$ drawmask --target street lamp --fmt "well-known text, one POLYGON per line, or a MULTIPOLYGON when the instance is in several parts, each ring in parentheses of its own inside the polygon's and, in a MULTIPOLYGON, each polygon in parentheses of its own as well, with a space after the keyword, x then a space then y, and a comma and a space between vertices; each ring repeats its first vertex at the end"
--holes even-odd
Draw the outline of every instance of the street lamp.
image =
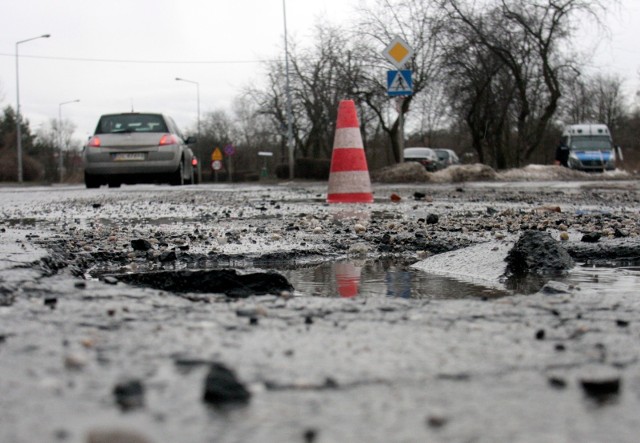
POLYGON ((182 81, 190 83, 195 84, 197 89, 197 133, 198 139, 200 136, 200 98, 199 87, 199 83, 195 81, 189 80, 182 78, 176 77, 175 80, 178 81, 182 81))
POLYGON ((60 183, 64 182, 63 181, 63 167, 64 169, 63 160, 63 150, 62 127, 62 117, 61 110, 62 106, 68 104, 72 103, 76 103, 81 100, 77 99, 75 100, 68 101, 60 103, 59 102, 58 123, 58 129, 59 151, 59 175, 60 183))
POLYGON ((288 43, 286 11, 286 2, 283 0, 283 10, 284 32, 285 54, 285 69, 286 87, 287 109, 287 140, 289 163, 289 177, 292 181, 294 177, 294 161, 295 161, 293 140, 292 123, 292 102, 290 88, 289 65, 288 43))
POLYGON ((16 111, 17 139, 17 152, 18 174, 18 182, 23 183, 22 147, 21 124, 20 102, 19 87, 19 45, 30 41, 42 38, 49 38, 51 34, 45 34, 39 36, 19 41, 15 43, 15 53, 16 75, 16 96, 17 100, 16 111))

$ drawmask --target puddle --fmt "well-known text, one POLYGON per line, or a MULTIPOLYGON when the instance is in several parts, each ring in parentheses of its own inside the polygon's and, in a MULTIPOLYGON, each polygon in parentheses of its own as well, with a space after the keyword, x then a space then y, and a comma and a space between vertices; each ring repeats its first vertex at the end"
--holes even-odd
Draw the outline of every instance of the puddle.
MULTIPOLYGON (((496 298, 512 295, 512 293, 531 294, 541 289, 550 278, 528 281, 526 286, 512 292, 461 281, 442 275, 429 273, 399 264, 393 258, 374 261, 344 261, 324 263, 316 266, 278 272, 285 276, 294 287, 296 295, 331 297, 393 297, 417 299, 453 299, 476 298, 496 298)), ((566 277, 554 279, 586 291, 600 291, 604 289, 622 292, 631 292, 640 285, 640 266, 607 268, 588 266, 576 266, 566 277)))
POLYGON ((594 291, 603 291, 605 288, 607 292, 630 293, 635 292, 636 288, 640 287, 640 266, 618 267, 599 267, 588 265, 584 265, 573 268, 567 277, 562 282, 579 287, 583 290, 594 291))
POLYGON ((431 273, 413 267, 401 259, 389 257, 373 260, 344 260, 328 262, 303 264, 277 260, 257 263, 249 261, 228 262, 224 265, 199 263, 193 267, 178 269, 174 266, 160 270, 147 269, 140 272, 127 271, 124 267, 115 268, 96 266, 87 275, 89 279, 109 275, 124 283, 166 290, 170 292, 223 293, 234 297, 255 294, 277 293, 294 288, 294 295, 301 297, 309 296, 333 298, 372 297, 389 297, 411 299, 491 299, 518 294, 532 294, 538 291, 551 279, 586 291, 595 292, 602 291, 633 292, 640 284, 640 266, 597 267, 591 264, 576 266, 565 276, 535 276, 512 282, 500 288, 482 284, 477 280, 465 278, 459 279, 440 273, 431 273), (261 271, 251 273, 249 269, 261 271), (241 270, 237 275, 235 269, 241 270))
POLYGON ((510 295, 507 292, 463 282, 440 275, 430 274, 399 264, 394 259, 382 259, 373 261, 347 261, 329 262, 318 265, 290 270, 279 271, 294 286, 296 295, 328 297, 393 297, 417 299, 495 298, 510 295))

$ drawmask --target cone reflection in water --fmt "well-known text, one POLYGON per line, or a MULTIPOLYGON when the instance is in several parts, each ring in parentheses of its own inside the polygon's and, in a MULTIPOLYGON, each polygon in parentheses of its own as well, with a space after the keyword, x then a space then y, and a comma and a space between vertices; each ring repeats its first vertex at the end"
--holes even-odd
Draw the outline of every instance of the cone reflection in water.
POLYGON ((358 295, 361 276, 361 267, 355 266, 355 264, 351 262, 339 262, 334 265, 337 286, 340 296, 344 298, 349 298, 358 295))
POLYGON ((327 199, 328 203, 371 203, 373 199, 370 180, 355 104, 352 100, 342 100, 339 105, 330 172, 327 199))

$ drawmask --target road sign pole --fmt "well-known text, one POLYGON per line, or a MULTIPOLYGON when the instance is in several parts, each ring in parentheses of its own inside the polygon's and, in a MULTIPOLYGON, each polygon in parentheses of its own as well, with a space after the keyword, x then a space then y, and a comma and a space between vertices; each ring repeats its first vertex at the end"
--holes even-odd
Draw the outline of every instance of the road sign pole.
POLYGON ((404 120, 404 114, 402 110, 403 103, 404 101, 404 97, 398 97, 397 100, 399 117, 398 118, 399 127, 398 136, 398 144, 400 153, 399 155, 400 163, 404 162, 404 120))

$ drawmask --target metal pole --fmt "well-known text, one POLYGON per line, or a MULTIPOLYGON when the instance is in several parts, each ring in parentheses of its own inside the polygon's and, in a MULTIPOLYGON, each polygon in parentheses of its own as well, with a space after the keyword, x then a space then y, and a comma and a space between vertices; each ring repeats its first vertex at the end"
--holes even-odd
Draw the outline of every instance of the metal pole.
POLYGON ((22 158, 22 146, 21 123, 20 105, 19 84, 19 53, 18 55, 19 47, 19 42, 15 44, 15 50, 16 80, 16 95, 17 103, 16 107, 17 143, 17 174, 18 182, 21 183, 23 182, 22 158))
POLYGON ((199 83, 196 82, 197 94, 197 134, 198 140, 200 137, 200 100, 199 83))
POLYGON ((75 100, 59 103, 58 122, 58 129, 57 134, 58 132, 59 154, 59 179, 60 183, 63 183, 63 171, 64 167, 63 158, 63 149, 62 126, 62 118, 61 109, 63 105, 73 103, 79 102, 81 100, 77 99, 75 100))
POLYGON ((293 139, 292 122, 292 107, 290 86, 289 65, 288 42, 286 12, 286 2, 283 0, 284 37, 285 49, 285 69, 287 105, 287 142, 289 157, 289 177, 292 181, 294 177, 294 164, 295 160, 293 139))
POLYGON ((23 171, 22 148, 21 120, 19 86, 19 44, 41 38, 49 38, 51 34, 45 34, 40 36, 31 38, 16 42, 15 47, 16 80, 16 117, 17 149, 17 168, 18 182, 23 183, 23 171))
POLYGON ((400 163, 404 162, 404 144, 405 139, 404 130, 404 116, 402 107, 404 102, 404 97, 398 97, 397 102, 397 107, 399 114, 398 118, 399 122, 398 141, 399 151, 399 155, 400 163))

